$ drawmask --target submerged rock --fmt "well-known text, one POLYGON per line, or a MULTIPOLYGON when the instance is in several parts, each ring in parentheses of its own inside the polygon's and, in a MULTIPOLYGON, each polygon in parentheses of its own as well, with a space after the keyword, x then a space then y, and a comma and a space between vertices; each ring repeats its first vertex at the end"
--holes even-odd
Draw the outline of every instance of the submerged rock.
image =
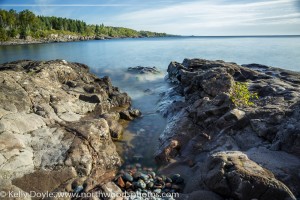
MULTIPOLYGON (((59 60, 49 61, 37 61, 23 60, 0 65, 0 175, 5 174, 6 181, 13 187, 26 192, 32 191, 41 192, 51 191, 86 192, 93 189, 97 184, 106 182, 115 176, 114 172, 122 163, 110 136, 122 132, 122 128, 118 123, 119 115, 110 110, 118 110, 122 112, 132 112, 130 97, 125 93, 121 93, 118 88, 114 87, 108 77, 100 78, 90 73, 86 65, 59 60)), ((7 184, 0 182, 0 188, 8 188, 7 184)), ((131 116, 130 120, 135 119, 137 110, 131 116)))
POLYGON ((155 67, 149 67, 137 66, 135 67, 129 67, 127 71, 131 73, 140 74, 160 74, 161 72, 155 67))

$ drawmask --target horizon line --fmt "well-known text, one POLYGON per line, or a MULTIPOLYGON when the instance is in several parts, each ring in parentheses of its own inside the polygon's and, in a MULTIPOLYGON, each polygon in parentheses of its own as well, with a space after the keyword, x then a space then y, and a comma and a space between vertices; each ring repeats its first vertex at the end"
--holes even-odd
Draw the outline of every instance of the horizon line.
POLYGON ((175 35, 173 36, 189 37, 270 37, 285 36, 300 36, 300 34, 280 34, 276 35, 175 35))
POLYGON ((85 7, 115 7, 130 6, 127 4, 2 4, 1 6, 10 7, 45 7, 43 6, 52 7, 85 7))

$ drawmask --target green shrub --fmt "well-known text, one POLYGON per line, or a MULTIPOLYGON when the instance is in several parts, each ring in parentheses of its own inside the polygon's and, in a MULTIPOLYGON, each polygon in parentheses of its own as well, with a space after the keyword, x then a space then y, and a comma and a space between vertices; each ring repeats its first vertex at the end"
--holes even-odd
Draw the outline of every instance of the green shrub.
POLYGON ((18 34, 18 33, 17 29, 14 28, 8 31, 8 36, 12 38, 15 38, 18 34))
POLYGON ((258 99, 258 95, 259 94, 250 92, 248 88, 248 83, 246 82, 235 82, 235 84, 234 84, 231 92, 230 97, 233 103, 237 106, 251 106, 255 104, 251 100, 258 99))
POLYGON ((0 41, 4 41, 8 40, 8 38, 7 33, 5 29, 0 27, 0 41))

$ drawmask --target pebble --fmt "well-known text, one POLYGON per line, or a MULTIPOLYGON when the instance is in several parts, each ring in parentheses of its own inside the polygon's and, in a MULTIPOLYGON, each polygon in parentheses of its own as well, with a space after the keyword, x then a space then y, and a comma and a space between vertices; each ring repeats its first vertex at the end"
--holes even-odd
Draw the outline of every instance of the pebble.
POLYGON ((161 189, 156 189, 152 191, 155 193, 161 193, 161 189))
POLYGON ((137 183, 137 185, 138 187, 143 189, 146 188, 146 184, 143 180, 139 180, 137 183))
POLYGON ((132 182, 131 184, 128 180, 126 183, 126 189, 128 189, 132 187, 132 182))
POLYGON ((162 189, 163 187, 163 185, 159 184, 160 185, 155 185, 154 188, 158 189, 162 189))
POLYGON ((175 182, 176 182, 176 180, 181 176, 179 174, 175 174, 171 176, 172 181, 175 182))
POLYGON ((158 180, 159 182, 163 180, 161 177, 157 176, 156 178, 157 182, 158 180))
MULTIPOLYGON (((150 192, 157 193, 173 193, 177 192, 182 191, 184 185, 184 180, 179 174, 175 174, 169 177, 164 175, 159 176, 154 172, 152 168, 148 168, 138 163, 131 165, 126 165, 125 170, 120 170, 119 174, 114 179, 117 185, 124 191, 136 193, 146 193, 150 192)), ((153 199, 156 200, 156 198, 153 199)))
POLYGON ((133 181, 133 177, 128 173, 124 173, 123 178, 125 181, 129 181, 132 182, 133 181))
POLYGON ((141 179, 145 181, 149 179, 149 176, 145 174, 141 174, 140 177, 141 179))
POLYGON ((176 190, 180 190, 181 189, 180 186, 176 185, 172 185, 172 189, 176 190))
POLYGON ((123 177, 119 177, 117 180, 117 185, 121 187, 122 188, 126 187, 125 186, 125 184, 122 178, 123 177))
POLYGON ((79 192, 83 191, 84 187, 83 189, 83 186, 78 186, 74 189, 74 193, 81 193, 79 192))
POLYGON ((134 166, 136 166, 136 168, 141 168, 141 164, 138 163, 134 166))
POLYGON ((150 174, 152 178, 155 178, 156 174, 156 173, 152 171, 152 172, 149 173, 149 176, 150 174))
POLYGON ((165 187, 167 188, 171 188, 172 186, 172 184, 170 183, 166 183, 165 187))
POLYGON ((147 185, 148 188, 153 188, 154 184, 153 182, 149 182, 147 185))
POLYGON ((141 177, 141 173, 139 172, 135 172, 137 173, 133 174, 133 178, 137 180, 138 179, 141 177))
POLYGON ((165 181, 167 183, 172 183, 172 179, 168 177, 167 177, 165 181))

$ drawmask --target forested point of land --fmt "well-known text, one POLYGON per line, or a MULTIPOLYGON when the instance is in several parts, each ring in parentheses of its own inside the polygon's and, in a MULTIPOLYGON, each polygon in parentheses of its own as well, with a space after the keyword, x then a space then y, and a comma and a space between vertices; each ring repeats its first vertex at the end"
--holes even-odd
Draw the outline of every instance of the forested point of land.
POLYGON ((46 38, 54 34, 68 35, 88 37, 162 37, 169 36, 165 33, 159 33, 147 31, 137 31, 132 29, 120 27, 116 27, 106 26, 104 24, 96 25, 90 25, 80 20, 69 19, 60 17, 56 17, 38 16, 29 10, 25 10, 18 12, 12 9, 8 11, 6 10, 0 9, 0 41, 7 41, 11 39, 25 39, 29 37, 36 38, 34 39, 46 38))

